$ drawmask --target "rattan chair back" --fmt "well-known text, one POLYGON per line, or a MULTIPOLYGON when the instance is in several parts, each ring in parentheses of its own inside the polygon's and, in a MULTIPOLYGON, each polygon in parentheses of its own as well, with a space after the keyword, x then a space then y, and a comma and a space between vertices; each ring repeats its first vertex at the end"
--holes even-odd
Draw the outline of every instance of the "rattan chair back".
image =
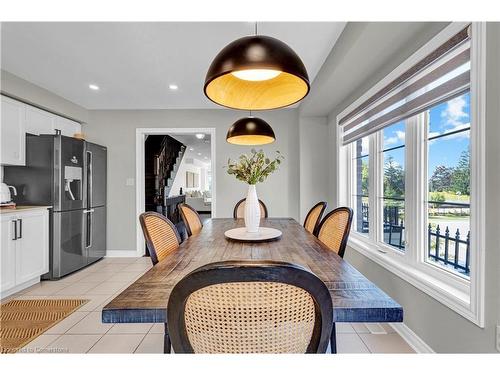
MULTIPOLYGON (((233 217, 236 219, 240 218, 244 218, 245 211, 245 207, 246 197, 238 202, 237 202, 234 208, 233 213, 233 217)), ((259 198, 260 213, 261 213, 260 217, 263 218, 267 218, 268 216, 268 211, 266 206, 263 201, 262 202, 259 198)))
POLYGON ((155 212, 145 212, 140 215, 139 219, 153 265, 162 260, 177 249, 181 241, 178 231, 172 222, 164 216, 155 212))
POLYGON ((344 207, 340 207, 335 209, 325 216, 321 222, 318 229, 317 234, 318 239, 326 245, 331 250, 336 252, 341 257, 343 258, 350 231, 353 214, 352 208, 344 207))
POLYGON ((181 215, 181 217, 185 225, 188 236, 199 233, 203 226, 202 221, 197 211, 189 205, 185 203, 178 204, 178 209, 181 215))
POLYGON ((304 223, 304 228, 312 234, 316 235, 319 225, 322 216, 327 206, 327 202, 319 202, 311 208, 306 217, 304 223))
POLYGON ((167 319, 174 353, 325 353, 332 329, 333 312, 331 297, 325 284, 315 275, 302 267, 285 262, 263 261, 228 261, 209 264, 199 268, 184 277, 172 290, 167 306, 167 319))

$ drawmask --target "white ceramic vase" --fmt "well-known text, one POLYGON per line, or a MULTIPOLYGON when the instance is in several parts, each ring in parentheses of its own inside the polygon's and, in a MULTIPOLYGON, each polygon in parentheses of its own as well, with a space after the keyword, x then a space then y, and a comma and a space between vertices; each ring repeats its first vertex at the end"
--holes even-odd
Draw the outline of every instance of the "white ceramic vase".
POLYGON ((245 212, 244 216, 246 231, 250 233, 254 233, 258 232, 260 223, 260 207, 258 199, 255 185, 249 185, 246 199, 245 204, 245 212))

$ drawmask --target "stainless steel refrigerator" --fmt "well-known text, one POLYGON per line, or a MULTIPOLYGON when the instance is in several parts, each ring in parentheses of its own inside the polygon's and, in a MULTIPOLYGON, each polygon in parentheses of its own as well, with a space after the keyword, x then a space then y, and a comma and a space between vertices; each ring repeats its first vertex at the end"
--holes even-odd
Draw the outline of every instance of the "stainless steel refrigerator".
POLYGON ((102 258, 106 252, 106 197, 107 153, 106 147, 74 138, 57 135, 26 135, 26 166, 22 167, 5 166, 4 181, 18 188, 18 195, 15 200, 17 204, 52 205, 50 217, 50 271, 44 278, 57 279, 86 266, 102 258))

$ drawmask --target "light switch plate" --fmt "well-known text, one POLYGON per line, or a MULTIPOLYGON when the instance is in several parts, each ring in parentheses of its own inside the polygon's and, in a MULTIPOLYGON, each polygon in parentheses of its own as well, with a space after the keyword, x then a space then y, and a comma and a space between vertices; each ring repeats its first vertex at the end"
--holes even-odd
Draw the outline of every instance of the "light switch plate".
POLYGON ((127 178, 126 181, 126 186, 134 186, 135 182, 135 179, 133 178, 127 178))

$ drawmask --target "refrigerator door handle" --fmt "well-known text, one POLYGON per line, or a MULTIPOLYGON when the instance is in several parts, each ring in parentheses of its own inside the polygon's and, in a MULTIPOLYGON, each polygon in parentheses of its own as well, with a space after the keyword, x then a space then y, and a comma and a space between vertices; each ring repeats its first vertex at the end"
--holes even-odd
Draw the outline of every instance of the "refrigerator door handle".
POLYGON ((86 222, 86 229, 85 248, 89 248, 92 247, 92 243, 93 231, 92 227, 93 227, 92 223, 93 219, 92 213, 94 212, 94 208, 89 210, 85 210, 82 212, 87 215, 86 222))
POLYGON ((93 188, 93 176, 92 170, 93 156, 91 151, 86 151, 87 155, 87 166, 88 164, 87 173, 88 183, 87 196, 88 196, 87 200, 88 202, 87 207, 92 207, 93 205, 93 198, 92 194, 93 188))

